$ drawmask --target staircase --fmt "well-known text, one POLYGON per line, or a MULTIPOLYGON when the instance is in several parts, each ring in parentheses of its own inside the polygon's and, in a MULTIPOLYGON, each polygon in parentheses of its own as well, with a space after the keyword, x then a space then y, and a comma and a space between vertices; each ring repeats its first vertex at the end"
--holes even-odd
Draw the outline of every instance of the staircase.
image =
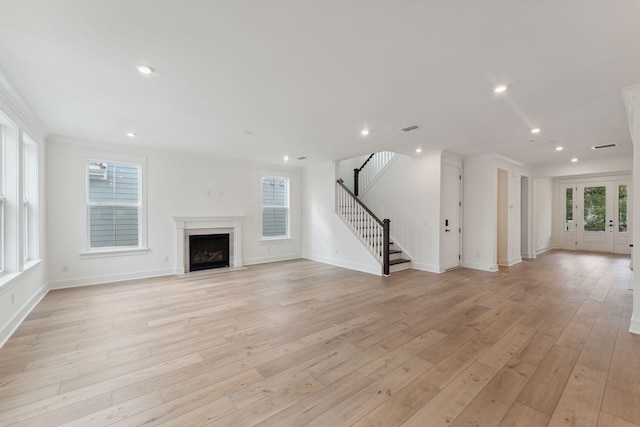
POLYGON ((375 181, 381 174, 391 163, 396 157, 396 153, 388 151, 384 151, 382 152, 372 153, 359 168, 354 169, 354 193, 356 197, 361 197, 366 191, 375 181))
POLYGON ((382 275, 388 275, 392 272, 410 268, 410 260, 404 256, 403 250, 390 240, 390 219, 381 220, 344 185, 344 181, 340 179, 337 183, 336 190, 336 210, 338 214, 378 261, 382 266, 382 275))

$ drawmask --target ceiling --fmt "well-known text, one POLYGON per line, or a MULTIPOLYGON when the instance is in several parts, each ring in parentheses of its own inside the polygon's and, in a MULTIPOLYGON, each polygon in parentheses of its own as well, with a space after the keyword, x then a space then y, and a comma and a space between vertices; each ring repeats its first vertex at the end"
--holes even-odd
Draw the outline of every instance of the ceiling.
POLYGON ((280 163, 286 154, 296 166, 330 159, 339 160, 384 149, 416 156, 415 150, 447 149, 465 155, 494 152, 533 166, 571 160, 628 156, 632 149, 621 89, 640 82, 640 3, 636 0, 441 1, 393 0, 0 0, 0 67, 43 122, 49 135, 118 144, 172 149, 280 163), (144 77, 135 67, 148 63, 156 72, 144 77), (618 147, 596 152, 590 146, 611 143, 618 147), (494 94, 493 88, 500 83, 508 86, 506 93, 494 94), (407 125, 419 125, 414 132, 399 131, 407 125), (366 138, 359 134, 364 127, 371 131, 366 138), (535 126, 542 130, 536 136, 529 132, 535 126))

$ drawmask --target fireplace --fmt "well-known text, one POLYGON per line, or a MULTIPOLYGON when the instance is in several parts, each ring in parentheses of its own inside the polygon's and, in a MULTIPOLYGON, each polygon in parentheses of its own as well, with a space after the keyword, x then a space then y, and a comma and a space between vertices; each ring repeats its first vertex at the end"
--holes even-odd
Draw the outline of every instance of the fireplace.
POLYGON ((209 234, 205 235, 189 235, 189 271, 196 271, 216 268, 229 267, 229 234, 209 234))
MULTIPOLYGON (((175 270, 178 277, 184 277, 192 271, 199 271, 192 268, 190 247, 191 245, 191 237, 195 236, 228 235, 227 253, 228 259, 226 264, 207 266, 206 269, 213 268, 217 272, 242 268, 242 225, 243 217, 238 216, 232 217, 179 217, 175 216, 174 219, 176 226, 176 261, 175 270)), ((214 260, 214 264, 221 260, 214 260)), ((202 255, 197 259, 202 260, 202 255)))

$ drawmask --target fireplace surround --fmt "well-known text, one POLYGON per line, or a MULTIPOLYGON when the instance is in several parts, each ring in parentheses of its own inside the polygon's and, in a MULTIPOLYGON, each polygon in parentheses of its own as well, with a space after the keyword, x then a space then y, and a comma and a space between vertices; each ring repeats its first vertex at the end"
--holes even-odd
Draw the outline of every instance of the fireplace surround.
MULTIPOLYGON (((190 267, 191 263, 189 249, 190 236, 223 235, 228 234, 229 246, 229 257, 228 266, 230 269, 242 267, 242 252, 241 247, 242 225, 243 217, 236 216, 232 217, 172 217, 176 225, 176 263, 175 268, 177 276, 183 276, 193 271, 190 267)), ((221 267, 214 270, 223 270, 221 267)))

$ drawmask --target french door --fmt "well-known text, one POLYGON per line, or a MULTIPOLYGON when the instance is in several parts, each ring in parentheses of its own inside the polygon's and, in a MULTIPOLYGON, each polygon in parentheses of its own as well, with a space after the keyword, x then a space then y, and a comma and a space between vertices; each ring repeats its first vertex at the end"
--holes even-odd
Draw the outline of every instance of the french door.
POLYGON ((563 207, 563 229, 561 233, 561 246, 566 249, 573 249, 603 252, 629 253, 630 233, 630 195, 630 180, 619 180, 617 181, 604 181, 582 182, 561 185, 562 196, 564 200, 563 207))

